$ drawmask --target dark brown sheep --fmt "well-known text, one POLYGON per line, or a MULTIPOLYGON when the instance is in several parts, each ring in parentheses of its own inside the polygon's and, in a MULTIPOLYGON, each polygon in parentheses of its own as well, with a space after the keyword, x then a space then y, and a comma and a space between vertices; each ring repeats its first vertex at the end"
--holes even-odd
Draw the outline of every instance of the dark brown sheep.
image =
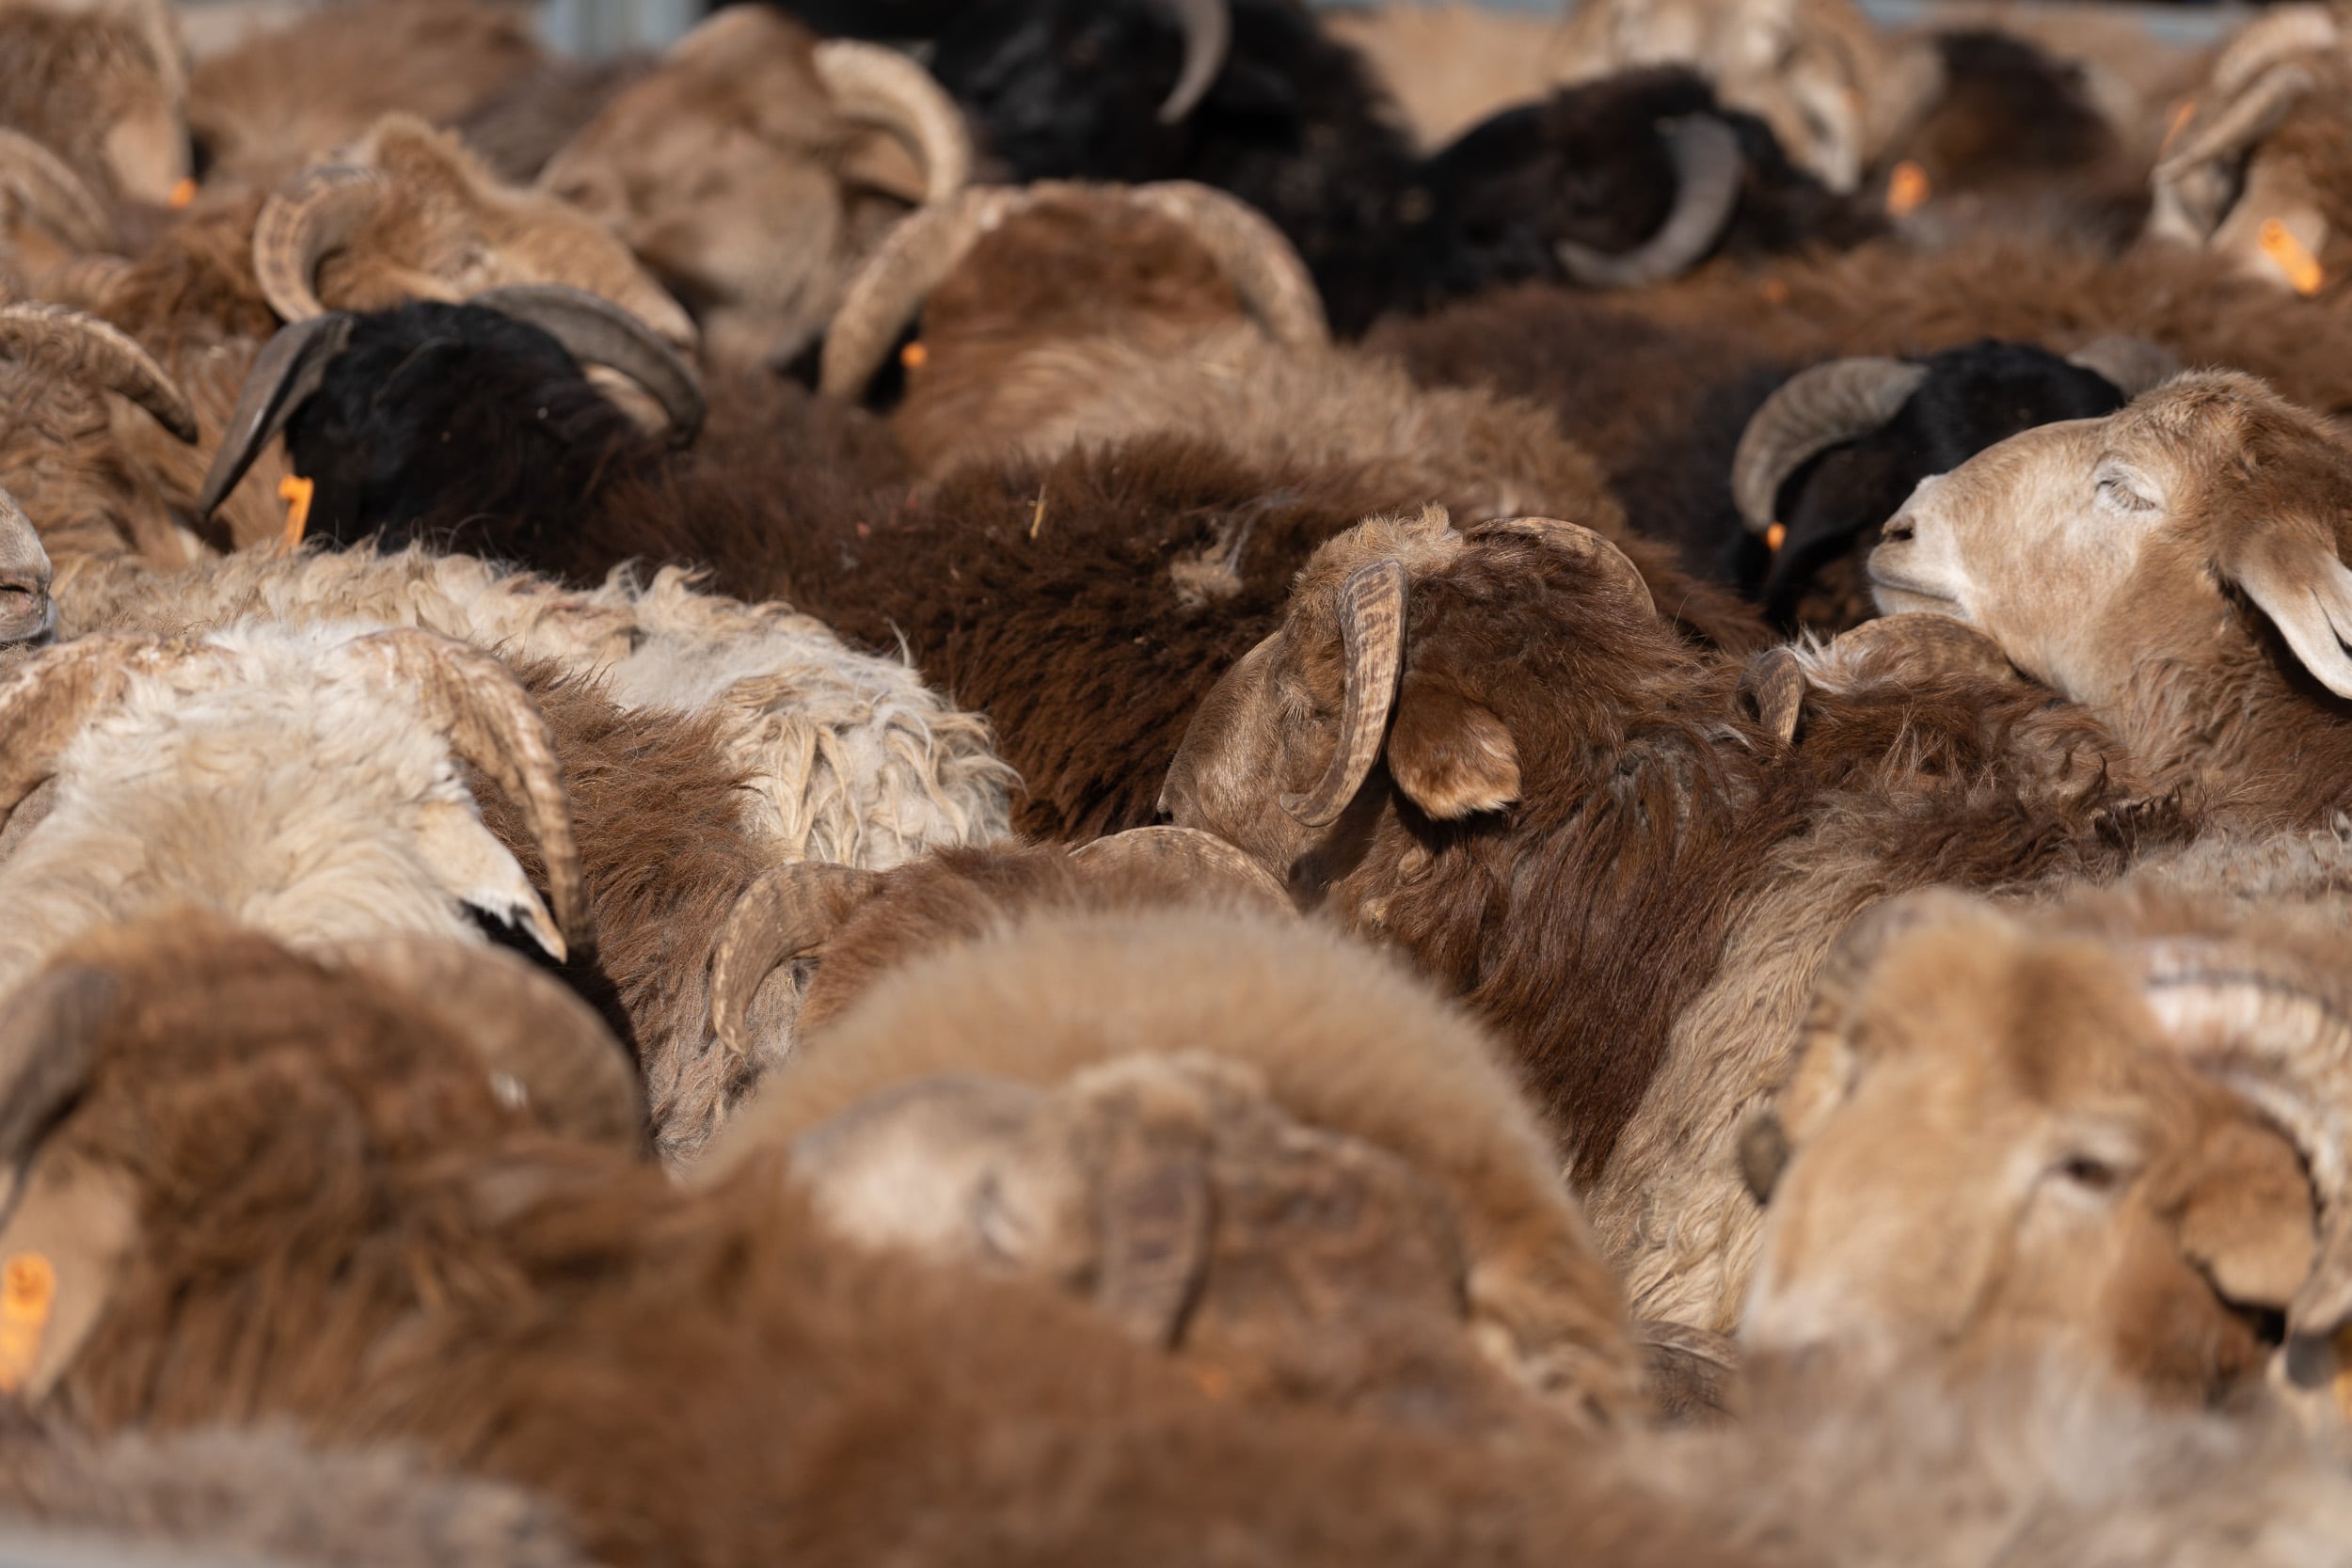
POLYGON ((1786 651, 1752 662, 1693 650, 1659 619, 1638 574, 1586 531, 1543 519, 1488 523, 1458 533, 1438 515, 1370 523, 1325 546, 1301 575, 1283 628, 1246 657, 1201 704, 1163 797, 1176 822, 1226 836, 1347 927, 1395 944, 1510 1041, 1643 1316, 1728 1330, 1756 1218, 1727 1156, 1740 1108, 1772 1083, 1815 970, 1851 916, 1886 894, 1934 881, 1991 889, 2120 871, 2139 844, 2186 831, 2173 807, 2145 806, 2124 752, 2090 718, 2023 682, 1978 673, 2000 658, 1899 677, 1824 656, 1810 681, 1786 651))
POLYGON ((680 1192, 651 1168, 535 1131, 494 1093, 467 1042, 254 937, 185 921, 96 937, 22 996, 7 1023, 4 1126, 12 1154, 31 1161, 17 1220, 72 1218, 72 1236, 118 1241, 111 1258, 57 1249, 61 1288, 96 1296, 87 1336, 59 1353, 47 1401, 103 1433, 137 1422, 164 1432, 236 1416, 290 1418, 312 1442, 407 1441, 450 1468, 528 1486, 567 1509, 580 1543, 597 1561, 734 1568, 776 1562, 1258 1562, 1279 1560, 1709 1564, 1736 1560, 1622 1489, 1588 1494, 1578 1449, 1539 1421, 1440 1435, 1232 1393, 1055 1293, 846 1245, 824 1231, 771 1155, 702 1192, 680 1192))

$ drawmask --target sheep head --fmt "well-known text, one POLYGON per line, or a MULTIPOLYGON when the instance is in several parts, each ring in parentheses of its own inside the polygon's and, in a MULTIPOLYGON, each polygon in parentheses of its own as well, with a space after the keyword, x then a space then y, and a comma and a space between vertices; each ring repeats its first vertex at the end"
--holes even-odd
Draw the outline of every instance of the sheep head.
POLYGON ((680 353, 691 354, 697 338, 691 318, 600 224, 552 195, 501 185, 451 135, 437 133, 410 117, 388 116, 333 163, 310 169, 270 198, 262 211, 252 240, 255 271, 273 308, 288 322, 307 321, 333 309, 371 311, 418 298, 455 303, 501 286, 561 283, 599 296, 629 312, 680 353))
POLYGON ((2012 436, 1920 488, 1887 525, 1867 566, 1880 609, 1951 614, 1988 632, 2022 669, 2073 699, 2098 706, 2116 700, 2138 670, 2157 662, 2201 669, 2265 660, 2258 625, 2232 597, 2235 590, 2274 625, 2296 661, 2333 692, 2352 697, 2352 571, 2342 562, 2342 531, 2352 514, 2352 453, 2326 424, 2242 374, 2204 372, 2182 376, 2108 418, 2047 425, 2012 436))
POLYGON ((1955 894, 1902 898, 1863 918, 1822 976, 1791 1080, 1742 1145, 1751 1187, 1770 1199, 1740 1337, 1751 1354, 1848 1357, 1873 1368, 1928 1355, 1959 1370, 2054 1352, 2192 1403, 2245 1392, 2267 1371, 2285 1313, 2313 1260, 2313 1196, 2295 1143, 2252 1105, 2185 1060, 2152 1005, 2145 966, 2106 941, 2031 924, 1955 894))
POLYGON ((710 351, 735 360, 789 359, 824 331, 859 265, 912 205, 943 199, 963 186, 972 162, 968 137, 956 106, 916 63, 895 52, 853 41, 815 43, 806 32, 765 7, 744 7, 719 12, 677 43, 651 75, 628 87, 550 161, 538 184, 605 225, 700 317, 710 351))

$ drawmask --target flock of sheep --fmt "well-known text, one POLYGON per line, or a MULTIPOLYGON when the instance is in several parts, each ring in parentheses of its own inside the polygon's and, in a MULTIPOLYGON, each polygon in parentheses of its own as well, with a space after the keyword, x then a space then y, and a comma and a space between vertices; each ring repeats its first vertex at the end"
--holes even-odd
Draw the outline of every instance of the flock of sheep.
POLYGON ((558 58, 504 0, 347 0, 230 38, 151 0, 0 0, 0 1556, 336 1565, 1275 1563, 1869 1565, 2352 1564, 2352 9, 2282 4, 2207 50, 2167 49, 2096 9, 1963 13, 1898 35, 1836 0, 1591 0, 1564 19, 1254 0, 806 0, 721 8, 660 57, 558 58))

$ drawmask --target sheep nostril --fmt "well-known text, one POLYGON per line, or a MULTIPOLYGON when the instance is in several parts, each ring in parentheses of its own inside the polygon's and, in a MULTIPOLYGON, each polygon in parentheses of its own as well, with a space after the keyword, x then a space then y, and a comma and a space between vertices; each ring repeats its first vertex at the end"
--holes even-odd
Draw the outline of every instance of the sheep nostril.
POLYGON ((1906 542, 1913 539, 1915 531, 1912 522, 1899 518, 1888 522, 1882 531, 1881 539, 1883 543, 1906 542))
POLYGON ((47 585, 41 582, 0 578, 0 626, 41 616, 48 599, 47 585))

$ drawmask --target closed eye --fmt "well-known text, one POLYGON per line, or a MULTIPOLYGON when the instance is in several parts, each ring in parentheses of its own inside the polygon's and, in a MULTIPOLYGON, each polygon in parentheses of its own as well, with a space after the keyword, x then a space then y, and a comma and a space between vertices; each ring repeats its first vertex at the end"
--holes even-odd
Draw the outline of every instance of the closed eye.
POLYGON ((2097 489, 2099 497, 2105 502, 2121 510, 2132 512, 2144 512, 2155 510, 2156 503, 2139 493, 2122 478, 2110 475, 2103 477, 2098 481, 2097 489))

